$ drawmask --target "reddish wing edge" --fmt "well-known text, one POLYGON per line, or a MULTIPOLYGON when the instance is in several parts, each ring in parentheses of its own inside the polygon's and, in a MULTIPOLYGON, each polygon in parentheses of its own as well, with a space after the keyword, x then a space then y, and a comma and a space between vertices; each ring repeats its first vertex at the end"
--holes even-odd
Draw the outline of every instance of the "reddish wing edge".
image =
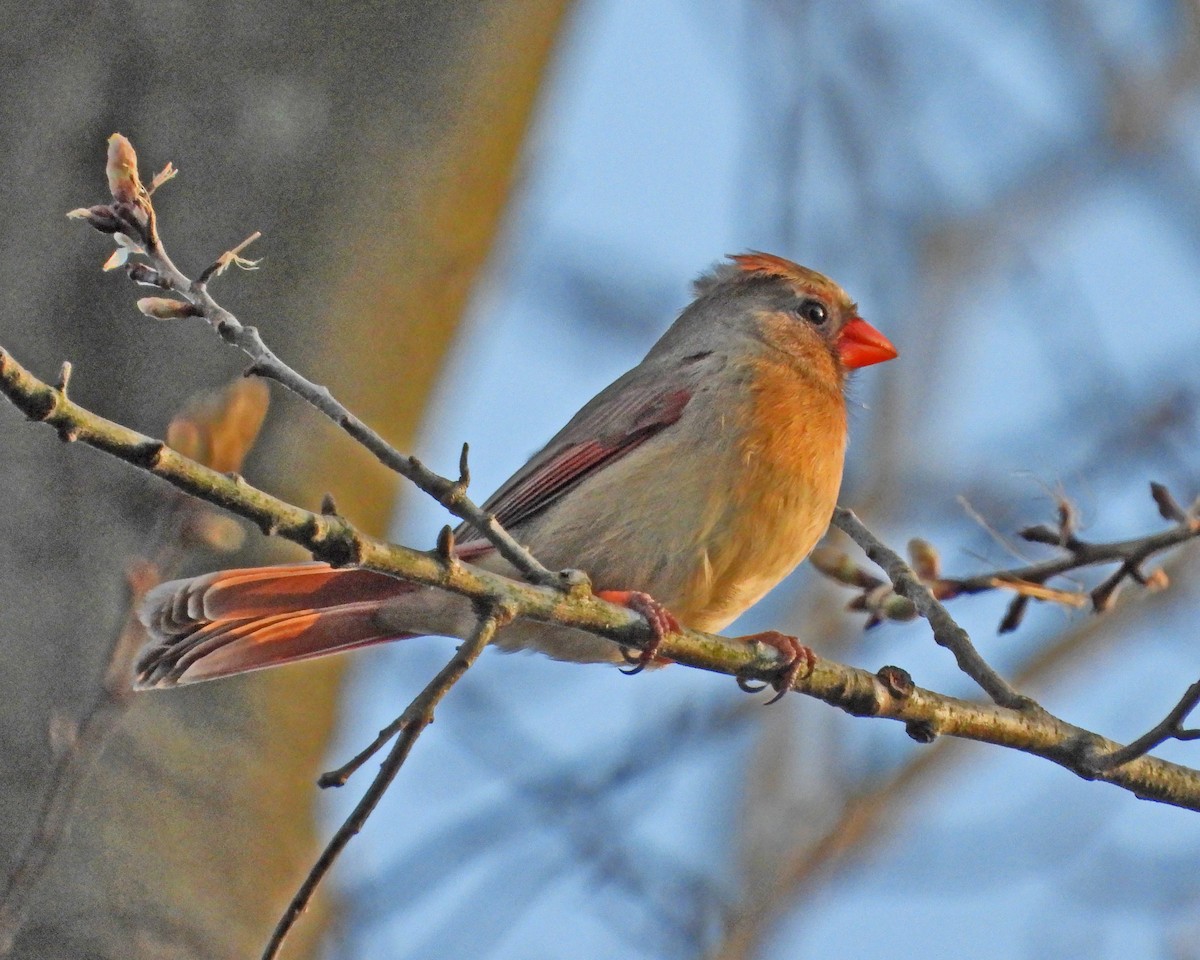
MULTIPOLYGON (((416 590, 417 585, 365 570, 331 568, 322 562, 227 571, 159 585, 148 594, 140 614, 152 637, 137 663, 137 686, 147 688, 206 680, 412 636, 376 621, 379 604, 416 590)), ((678 420, 691 397, 691 389, 619 381, 583 409, 571 423, 483 506, 510 529, 545 509, 595 471, 621 457, 678 420)), ((494 547, 473 530, 461 537, 455 553, 468 563, 490 552, 494 547)))
MULTIPOLYGON (((615 392, 615 402, 603 394, 587 408, 544 449, 483 505, 484 510, 494 515, 500 524, 510 530, 544 510, 602 467, 619 459, 678 420, 692 395, 690 388, 651 391, 631 388, 627 392, 615 392), (569 443, 569 436, 589 436, 594 438, 569 443)), ((457 531, 461 544, 470 550, 478 549, 480 535, 464 523, 457 531)))

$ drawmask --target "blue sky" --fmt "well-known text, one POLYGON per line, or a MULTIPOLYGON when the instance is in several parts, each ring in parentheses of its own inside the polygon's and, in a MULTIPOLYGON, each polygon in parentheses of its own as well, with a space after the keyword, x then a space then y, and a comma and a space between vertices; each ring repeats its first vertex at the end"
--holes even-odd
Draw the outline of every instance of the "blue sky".
MULTIPOLYGON (((937 541, 952 571, 1005 562, 1006 556, 954 500, 965 493, 1003 530, 1047 519, 1057 486, 1079 499, 1090 537, 1127 536, 1159 529, 1145 482, 1160 478, 1195 496, 1194 430, 1143 431, 1134 412, 1159 403, 1182 417, 1194 383, 1200 274, 1194 199, 1200 165, 1195 94, 1153 87, 1178 49, 1179 15, 1169 3, 1069 5, 987 2, 826 3, 584 0, 571 19, 527 149, 523 182, 416 451, 435 467, 452 472, 462 440, 470 441, 475 492, 482 499, 583 403, 639 359, 687 299, 689 280, 725 252, 770 249, 830 273, 858 297, 863 313, 901 346, 902 360, 859 376, 846 493, 897 546, 917 534, 937 541), (1150 98, 1132 114, 1153 127, 1144 144, 1110 135, 1119 83, 1150 98)), ((344 889, 384 903, 345 946, 348 955, 448 956, 543 957, 673 957, 678 946, 588 865, 611 842, 705 879, 706 897, 734 898, 740 782, 758 735, 753 717, 679 754, 597 806, 594 837, 548 818, 523 777, 542 767, 604 768, 686 704, 729 710, 742 703, 734 684, 678 668, 630 680, 608 669, 489 654, 449 700, 340 872, 344 889), (388 871, 428 840, 476 818, 480 837, 421 898, 386 906, 388 871), (506 734, 496 741, 479 728, 492 716, 506 734)), ((1200 841, 1197 817, 1077 780, 1047 763, 993 748, 969 747, 950 773, 912 797, 878 846, 833 876, 776 930, 763 957, 874 956, 879 943, 847 946, 847 930, 901 931, 887 946, 889 956, 1163 956, 1198 921, 1195 880, 1170 860, 1200 841)), ((1159 718, 1199 671, 1190 641, 1194 591, 1178 583, 1179 602, 1034 691, 1067 718, 1118 738, 1135 736, 1159 718)), ((897 725, 855 720, 788 698, 798 743, 826 758, 800 778, 869 782, 916 750, 897 725)), ((420 640, 360 656, 340 757, 388 721, 449 652, 448 641, 420 640)), ((921 625, 887 625, 864 636, 844 618, 833 655, 871 668, 897 661, 933 689, 971 691, 921 625)), ((1010 668, 1081 616, 1039 608, 1015 639, 994 639, 1003 600, 983 597, 953 607, 990 656, 1010 668)), ((844 601, 802 569, 744 625, 792 630, 822 651, 822 637, 805 635, 804 604, 844 601)), ((428 545, 446 518, 417 496, 405 496, 394 534, 405 542, 428 545)), ((1195 746, 1175 745, 1162 753, 1196 765, 1195 746)), ((331 824, 354 798, 348 792, 331 800, 331 824)))

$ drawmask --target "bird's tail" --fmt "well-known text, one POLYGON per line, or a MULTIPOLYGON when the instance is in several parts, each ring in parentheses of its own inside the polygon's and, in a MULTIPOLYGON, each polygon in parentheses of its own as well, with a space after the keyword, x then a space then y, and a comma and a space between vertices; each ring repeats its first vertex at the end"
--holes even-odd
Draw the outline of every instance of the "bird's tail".
POLYGON ((384 575, 357 569, 335 569, 321 562, 222 571, 193 578, 162 583, 149 591, 138 613, 151 638, 136 664, 136 685, 140 688, 165 687, 226 676, 414 635, 397 630, 395 617, 382 615, 386 603, 418 590, 415 586, 384 575))

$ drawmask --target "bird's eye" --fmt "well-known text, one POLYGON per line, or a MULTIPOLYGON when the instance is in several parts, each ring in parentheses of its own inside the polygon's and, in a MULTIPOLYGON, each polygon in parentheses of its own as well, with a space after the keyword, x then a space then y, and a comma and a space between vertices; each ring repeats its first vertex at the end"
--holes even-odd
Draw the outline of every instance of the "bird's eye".
POLYGON ((819 301, 812 299, 807 299, 802 302, 797 309, 797 314, 803 319, 817 326, 824 324, 828 318, 828 312, 825 306, 819 301))

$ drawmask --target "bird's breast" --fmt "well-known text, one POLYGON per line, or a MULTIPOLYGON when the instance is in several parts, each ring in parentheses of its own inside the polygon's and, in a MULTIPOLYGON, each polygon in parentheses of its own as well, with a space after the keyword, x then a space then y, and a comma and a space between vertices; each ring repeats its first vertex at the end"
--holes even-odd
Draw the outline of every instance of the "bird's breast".
POLYGON ((827 529, 840 486, 846 439, 845 408, 840 389, 807 369, 798 369, 784 358, 759 359, 750 366, 743 381, 743 396, 732 442, 727 445, 725 479, 711 490, 710 523, 699 548, 698 559, 679 604, 681 617, 699 629, 720 630, 765 594, 802 561, 827 529))
POLYGON ((576 566, 588 572, 596 589, 644 590, 672 610, 685 625, 704 630, 720 630, 774 586, 807 555, 828 526, 840 482, 845 442, 845 414, 840 392, 811 383, 781 360, 728 372, 697 390, 678 422, 596 474, 518 532, 543 562, 552 567, 576 566))

